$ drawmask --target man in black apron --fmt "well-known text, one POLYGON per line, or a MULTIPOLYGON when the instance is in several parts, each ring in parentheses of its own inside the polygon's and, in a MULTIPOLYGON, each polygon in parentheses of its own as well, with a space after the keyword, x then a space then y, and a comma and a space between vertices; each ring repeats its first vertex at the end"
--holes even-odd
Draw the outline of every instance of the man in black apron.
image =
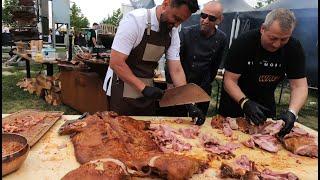
MULTIPOLYGON (((211 97, 212 83, 216 75, 226 49, 227 40, 224 32, 215 27, 222 22, 223 16, 223 8, 220 2, 212 1, 205 4, 200 14, 200 19, 199 24, 182 28, 179 34, 181 43, 180 52, 181 63, 185 73, 186 77, 188 83, 194 83, 198 85, 211 97)), ((166 108, 171 115, 176 116, 183 116, 187 113, 186 108, 179 106, 166 108)), ((210 102, 203 102, 195 104, 206 116, 210 102)), ((166 80, 169 85, 173 84, 170 77, 166 70, 166 80)))
POLYGON ((219 112, 222 116, 237 117, 245 115, 247 119, 257 125, 263 123, 267 117, 276 117, 276 110, 274 92, 278 84, 286 78, 289 79, 291 90, 291 96, 288 110, 281 113, 279 118, 285 122, 285 126, 281 130, 278 135, 282 137, 286 134, 290 132, 297 118, 297 114, 306 101, 308 90, 305 69, 305 56, 303 50, 299 41, 291 37, 296 22, 294 14, 290 11, 286 9, 276 9, 268 13, 264 22, 259 30, 252 30, 242 35, 235 40, 229 50, 226 58, 224 80, 224 88, 222 91, 220 103, 219 112))
MULTIPOLYGON (((152 9, 139 9, 129 13, 121 22, 114 40, 112 47, 110 62, 110 67, 114 72, 111 78, 108 78, 108 71, 106 77, 105 84, 108 84, 105 89, 108 93, 108 85, 111 84, 110 110, 114 111, 122 115, 155 115, 155 110, 156 100, 160 100, 163 95, 163 90, 153 86, 154 71, 157 66, 159 60, 165 52, 167 57, 169 50, 170 54, 174 53, 178 61, 171 61, 172 56, 168 57, 171 73, 175 75, 173 81, 175 86, 180 86, 186 84, 185 76, 179 60, 179 49, 175 52, 172 47, 175 45, 178 35, 174 33, 173 27, 177 27, 193 13, 199 9, 197 0, 182 1, 180 0, 164 0, 162 4, 152 9), (133 47, 128 55, 117 50, 117 44, 122 44, 124 47, 127 40, 129 43, 139 41, 139 36, 143 34, 142 39, 138 45, 133 47), (125 36, 123 28, 130 23, 126 30, 129 35, 125 36), (146 15, 146 22, 140 23, 146 15), (153 30, 159 25, 159 31, 153 30), (143 25, 142 31, 140 30, 143 25)), ((190 112, 198 112, 196 108, 192 105, 188 105, 190 112)), ((196 113, 191 113, 192 116, 200 116, 196 113)))

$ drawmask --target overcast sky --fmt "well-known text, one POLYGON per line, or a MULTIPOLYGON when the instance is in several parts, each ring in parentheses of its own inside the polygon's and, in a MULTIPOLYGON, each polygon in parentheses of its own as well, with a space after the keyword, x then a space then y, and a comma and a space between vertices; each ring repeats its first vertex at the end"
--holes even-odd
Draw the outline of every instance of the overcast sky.
MULTIPOLYGON (((101 21, 109 15, 112 15, 112 12, 117 9, 120 8, 122 3, 126 4, 130 4, 130 0, 111 0, 113 1, 107 0, 70 0, 70 2, 75 2, 81 9, 81 10, 85 17, 87 17, 90 23, 90 26, 95 22, 99 23, 101 21)), ((257 0, 245 0, 248 4, 254 7, 256 4, 257 0)), ((210 0, 198 0, 199 5, 201 5, 209 1, 210 0)), ((155 0, 156 5, 157 4, 161 4, 163 0, 155 0)))

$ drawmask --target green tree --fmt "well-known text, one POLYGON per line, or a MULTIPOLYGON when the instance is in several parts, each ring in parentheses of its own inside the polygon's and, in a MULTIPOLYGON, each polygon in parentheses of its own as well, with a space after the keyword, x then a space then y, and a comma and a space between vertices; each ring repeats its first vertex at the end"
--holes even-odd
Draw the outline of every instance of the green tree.
POLYGON ((70 21, 71 27, 74 27, 74 31, 77 32, 78 32, 82 29, 80 28, 87 28, 89 26, 89 22, 87 18, 81 13, 81 11, 80 7, 77 6, 76 3, 73 3, 72 7, 69 9, 71 10, 70 21))
POLYGON ((256 4, 255 8, 260 8, 267 5, 272 3, 273 2, 277 0, 258 0, 257 4, 256 4))
POLYGON ((119 23, 122 18, 123 14, 121 12, 120 8, 118 9, 115 11, 114 10, 112 16, 109 16, 108 14, 108 18, 104 18, 101 22, 103 24, 108 24, 113 25, 117 27, 118 27, 119 23))
POLYGON ((18 5, 18 0, 4 0, 4 3, 2 9, 2 21, 4 24, 11 25, 13 23, 12 12, 13 8, 18 5))

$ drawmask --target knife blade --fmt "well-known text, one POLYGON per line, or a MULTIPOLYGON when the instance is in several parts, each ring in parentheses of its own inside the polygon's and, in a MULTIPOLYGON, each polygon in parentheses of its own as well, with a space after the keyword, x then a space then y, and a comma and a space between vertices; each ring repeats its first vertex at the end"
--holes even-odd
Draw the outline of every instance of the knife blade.
POLYGON ((202 88, 197 85, 193 83, 190 83, 185 85, 169 89, 166 90, 163 97, 162 98, 159 102, 159 106, 162 107, 166 107, 171 106, 188 104, 192 103, 205 102, 210 101, 210 97, 202 88))

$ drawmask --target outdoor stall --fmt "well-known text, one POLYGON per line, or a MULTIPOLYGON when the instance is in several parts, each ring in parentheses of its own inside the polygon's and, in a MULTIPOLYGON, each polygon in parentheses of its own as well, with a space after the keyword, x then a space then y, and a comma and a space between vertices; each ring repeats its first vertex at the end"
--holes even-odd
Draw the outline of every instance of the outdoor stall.
MULTIPOLYGON (((207 166, 203 172, 194 174, 191 179, 220 179, 222 175, 228 175, 220 168, 231 163, 236 159, 247 157, 259 170, 266 169, 283 173, 283 177, 287 177, 285 173, 293 174, 300 179, 317 179, 318 173, 318 159, 304 156, 296 155, 286 150, 283 146, 279 147, 279 151, 275 153, 258 148, 258 146, 250 148, 240 143, 249 137, 249 135, 234 129, 232 136, 226 136, 221 129, 213 128, 219 117, 208 118, 204 125, 200 127, 193 126, 189 118, 147 117, 133 117, 136 121, 123 117, 122 121, 113 121, 116 122, 126 122, 126 124, 136 123, 150 121, 153 131, 157 134, 156 139, 161 137, 161 131, 165 131, 175 138, 179 139, 179 145, 175 147, 170 145, 164 146, 159 145, 161 149, 166 154, 171 153, 178 154, 175 156, 191 157, 207 163, 207 166), (221 144, 237 145, 239 147, 234 150, 229 150, 233 153, 220 154, 214 147, 209 148, 209 144, 205 147, 201 146, 204 137, 217 139, 222 146, 227 148, 221 144), (188 131, 193 135, 182 135, 188 131)), ((28 156, 23 164, 17 171, 3 177, 3 179, 33 179, 36 177, 42 179, 60 179, 68 173, 81 165, 78 158, 81 154, 80 145, 75 146, 73 136, 65 135, 60 134, 67 134, 73 130, 68 128, 77 127, 75 126, 69 126, 74 123, 79 123, 84 124, 102 121, 97 119, 92 121, 90 119, 98 117, 94 115, 89 117, 85 117, 83 120, 73 121, 66 123, 67 120, 79 119, 80 115, 63 115, 51 128, 47 131, 39 141, 32 145, 28 156)), ((319 137, 317 132, 298 123, 295 126, 307 132, 312 136, 319 137)), ((99 148, 101 144, 97 142, 92 142, 86 145, 93 146, 97 154, 93 157, 102 157, 105 155, 99 155, 99 148)), ((111 113, 103 114, 98 115, 105 118, 104 122, 113 124, 112 118, 118 118, 111 114, 111 118, 107 117, 111 113)), ((9 114, 2 114, 3 118, 10 116, 9 114)), ((114 133, 120 133, 121 131, 115 129, 114 133)), ((264 170, 262 174, 270 171, 264 170)), ((95 127, 92 123, 89 127, 95 127)), ((101 130, 95 130, 97 134, 101 130)), ((87 131, 76 131, 85 133, 87 131)), ((109 129, 107 133, 112 133, 109 129)), ((98 140, 100 136, 95 136, 98 140)), ((135 141, 127 143, 129 145, 135 141)), ((101 173, 104 171, 100 167, 101 173)), ((3 123, 7 122, 5 118, 3 123)), ((135 135, 131 138, 137 138, 135 135)), ((218 151, 225 151, 221 149, 218 151)))

